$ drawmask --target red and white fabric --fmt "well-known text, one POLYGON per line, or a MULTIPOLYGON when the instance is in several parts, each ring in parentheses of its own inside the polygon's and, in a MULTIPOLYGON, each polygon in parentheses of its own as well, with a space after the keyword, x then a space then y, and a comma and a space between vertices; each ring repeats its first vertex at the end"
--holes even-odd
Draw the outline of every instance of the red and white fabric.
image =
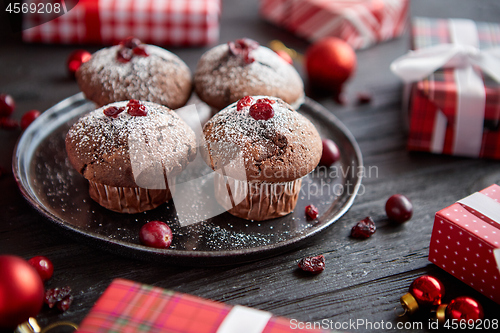
POLYGON ((494 185, 475 193, 436 213, 431 239, 429 253, 429 260, 462 281, 496 302, 500 304, 500 186, 494 185))
POLYGON ((394 38, 402 34, 407 24, 409 4, 409 0, 340 0, 336 1, 322 0, 260 0, 260 12, 263 17, 276 25, 284 27, 299 36, 313 42, 324 37, 331 36, 339 37, 347 42, 355 49, 360 49, 368 47, 379 42, 394 38))
MULTIPOLYGON (((30 42, 74 44, 94 43, 107 45, 116 43, 129 36, 134 36, 146 43, 161 45, 186 46, 205 45, 216 43, 219 38, 219 20, 221 8, 221 0, 80 0, 76 6, 65 14, 47 22, 37 25, 44 18, 43 14, 34 14, 28 13, 23 16, 23 41, 30 42)), ((32 0, 33 3, 40 0, 32 0)))

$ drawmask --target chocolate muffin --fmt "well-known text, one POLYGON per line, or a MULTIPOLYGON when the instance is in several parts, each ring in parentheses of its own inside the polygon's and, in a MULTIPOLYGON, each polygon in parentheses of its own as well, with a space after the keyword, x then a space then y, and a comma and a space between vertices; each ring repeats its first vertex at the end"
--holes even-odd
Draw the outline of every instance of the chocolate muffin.
POLYGON ((219 112, 206 123, 203 129, 204 139, 202 154, 207 164, 215 171, 215 194, 218 201, 230 214, 249 220, 265 220, 283 216, 294 210, 297 201, 302 179, 316 167, 320 160, 322 152, 322 144, 320 136, 312 123, 282 100, 278 98, 262 96, 247 96, 219 112))
POLYGON ((162 48, 152 45, 142 44, 137 38, 129 38, 117 45, 102 49, 93 54, 90 60, 82 64, 76 72, 77 81, 79 86, 86 98, 101 106, 114 102, 134 99, 154 102, 175 109, 185 105, 192 91, 192 83, 191 72, 185 63, 176 55, 162 48))
POLYGON ((255 41, 245 38, 217 46, 206 52, 199 61, 194 76, 195 91, 200 99, 218 111, 232 103, 248 95, 263 95, 279 97, 297 109, 304 101, 304 85, 302 79, 293 66, 288 63, 273 51, 268 48, 261 46, 255 41))
POLYGON ((176 175, 180 173, 196 155, 196 140, 194 132, 175 112, 166 107, 154 103, 131 100, 130 101, 116 102, 100 108, 82 117, 71 127, 66 136, 66 148, 71 165, 89 181, 89 196, 103 207, 117 212, 130 213, 137 213, 155 208, 169 200, 176 175))

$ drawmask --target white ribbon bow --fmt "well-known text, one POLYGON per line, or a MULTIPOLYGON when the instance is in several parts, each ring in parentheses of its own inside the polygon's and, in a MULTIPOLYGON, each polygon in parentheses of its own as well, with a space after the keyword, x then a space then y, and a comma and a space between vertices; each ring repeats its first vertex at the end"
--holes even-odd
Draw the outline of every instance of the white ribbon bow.
MULTIPOLYGON (((429 76, 440 68, 455 68, 454 74, 457 96, 452 153, 458 155, 473 157, 479 157, 482 147, 483 127, 486 97, 483 80, 478 68, 495 80, 500 83, 500 47, 484 50, 479 50, 479 39, 476 25, 472 20, 458 19, 449 19, 448 23, 452 44, 442 44, 413 51, 395 60, 391 65, 391 70, 407 83, 418 81, 429 76)), ((446 118, 441 112, 437 112, 434 123, 433 134, 430 145, 430 151, 437 153, 443 153, 447 124, 446 118)))
POLYGON ((391 65, 392 72, 399 76, 404 82, 413 82, 418 81, 430 75, 440 68, 464 68, 470 66, 478 66, 483 72, 487 74, 496 81, 500 83, 500 46, 486 50, 481 50, 474 46, 459 44, 441 44, 430 47, 413 51, 396 59, 391 65))

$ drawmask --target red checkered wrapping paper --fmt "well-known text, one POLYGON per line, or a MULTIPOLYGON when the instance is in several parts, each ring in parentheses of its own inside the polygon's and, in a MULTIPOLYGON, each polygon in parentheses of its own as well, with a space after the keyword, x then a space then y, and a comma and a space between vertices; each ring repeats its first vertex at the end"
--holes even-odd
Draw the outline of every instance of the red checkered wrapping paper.
POLYGON ((493 185, 460 201, 436 213, 431 239, 429 253, 429 260, 462 281, 496 302, 500 304, 500 186, 493 185))
MULTIPOLYGON (((423 151, 444 154, 500 159, 500 84, 483 73, 481 78, 484 89, 484 112, 477 112, 477 117, 484 117, 483 126, 478 138, 465 138, 469 139, 477 139, 480 147, 477 152, 470 153, 457 151, 455 134, 457 136, 457 99, 464 96, 468 92, 458 93, 455 76, 456 70, 452 68, 443 68, 436 71, 430 76, 411 85, 409 89, 409 123, 408 150, 423 151)), ((415 18, 412 25, 412 33, 413 49, 417 50, 451 42, 448 20, 444 19, 415 18)), ((478 35, 479 49, 487 49, 500 46, 500 24, 476 22, 478 35)))
POLYGON ((343 39, 355 49, 363 49, 380 42, 394 38, 402 34, 407 25, 408 18, 409 0, 340 0, 336 1, 324 0, 260 0, 260 15, 272 23, 285 28, 298 36, 313 42, 324 37, 333 36, 343 39))
MULTIPOLYGON (((23 15, 23 41, 30 42, 72 44, 86 44, 90 43, 108 45, 115 44, 126 37, 134 36, 146 43, 169 46, 196 46, 214 44, 219 40, 219 20, 221 8, 221 0, 80 0, 76 6, 65 14, 37 26, 38 22, 43 22, 45 14, 29 13, 23 15)), ((36 3, 41 0, 29 0, 36 3)))
POLYGON ((321 330, 292 328, 289 319, 273 316, 267 312, 240 306, 232 306, 181 293, 175 292, 122 279, 115 279, 101 296, 80 325, 78 332, 83 333, 103 333, 107 332, 134 333, 234 333, 238 332, 253 333, 284 333, 288 332, 305 333, 324 333, 328 331, 321 330))

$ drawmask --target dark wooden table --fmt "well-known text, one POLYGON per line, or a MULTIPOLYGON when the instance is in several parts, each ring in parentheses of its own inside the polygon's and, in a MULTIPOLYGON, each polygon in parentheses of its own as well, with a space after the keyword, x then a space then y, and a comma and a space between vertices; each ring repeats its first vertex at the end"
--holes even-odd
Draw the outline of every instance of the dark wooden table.
MULTIPOLYGON (((393 311, 413 280, 421 275, 430 273, 441 279, 447 289, 446 301, 464 294, 476 298, 485 308, 486 318, 499 318, 500 306, 430 263, 427 258, 434 213, 470 193, 500 181, 500 162, 409 152, 405 150, 406 137, 401 109, 401 82, 388 71, 391 61, 408 50, 410 41, 408 34, 401 38, 358 52, 358 71, 346 88, 348 104, 341 107, 330 98, 318 98, 319 102, 341 119, 354 135, 361 148, 366 167, 374 166, 378 170, 363 180, 364 193, 358 196, 349 212, 335 224, 306 245, 281 255, 251 263, 215 268, 185 267, 139 261, 101 251, 67 237, 46 221, 22 198, 12 174, 3 175, 0 180, 0 254, 13 254, 26 258, 38 255, 48 256, 55 264, 55 273, 47 287, 70 285, 74 291, 74 302, 69 311, 62 313, 44 308, 37 318, 42 327, 61 319, 79 323, 112 280, 119 277, 195 295, 223 302, 253 307, 305 322, 326 320, 338 323, 361 320, 374 323, 390 323, 393 328, 372 331, 429 332, 427 312, 411 317, 398 318, 393 311), (385 200, 394 193, 404 193, 414 204, 414 216, 409 222, 396 227, 387 222, 384 210, 385 200), (302 257, 324 253, 328 266, 322 274, 310 277, 297 272, 297 261, 302 257), (376 221, 378 231, 369 240, 359 241, 348 237, 353 223, 369 215, 376 221), (374 94, 371 105, 355 106, 356 94, 360 90, 374 94), (397 323, 406 324, 406 329, 396 330, 397 323)), ((29 109, 44 110, 79 91, 75 82, 67 78, 65 64, 67 55, 79 46, 41 45, 26 45, 17 41, 19 36, 10 34, 2 22, 3 41, 0 47, 0 92, 13 94, 18 106, 14 117, 18 119, 29 109)), ((308 43, 259 19, 256 0, 223 1, 220 42, 246 36, 265 44, 274 39, 279 39, 292 48, 304 53, 308 43)), ((461 17, 484 21, 499 22, 500 4, 497 0, 419 0, 412 3, 411 16, 461 17)), ((14 145, 20 133, 0 130, 0 167, 9 170, 14 145)), ((197 61, 206 48, 172 49, 194 70, 197 61)), ((364 325, 347 331, 366 331, 364 325)), ((85 46, 90 51, 98 50, 98 46, 85 46)))

